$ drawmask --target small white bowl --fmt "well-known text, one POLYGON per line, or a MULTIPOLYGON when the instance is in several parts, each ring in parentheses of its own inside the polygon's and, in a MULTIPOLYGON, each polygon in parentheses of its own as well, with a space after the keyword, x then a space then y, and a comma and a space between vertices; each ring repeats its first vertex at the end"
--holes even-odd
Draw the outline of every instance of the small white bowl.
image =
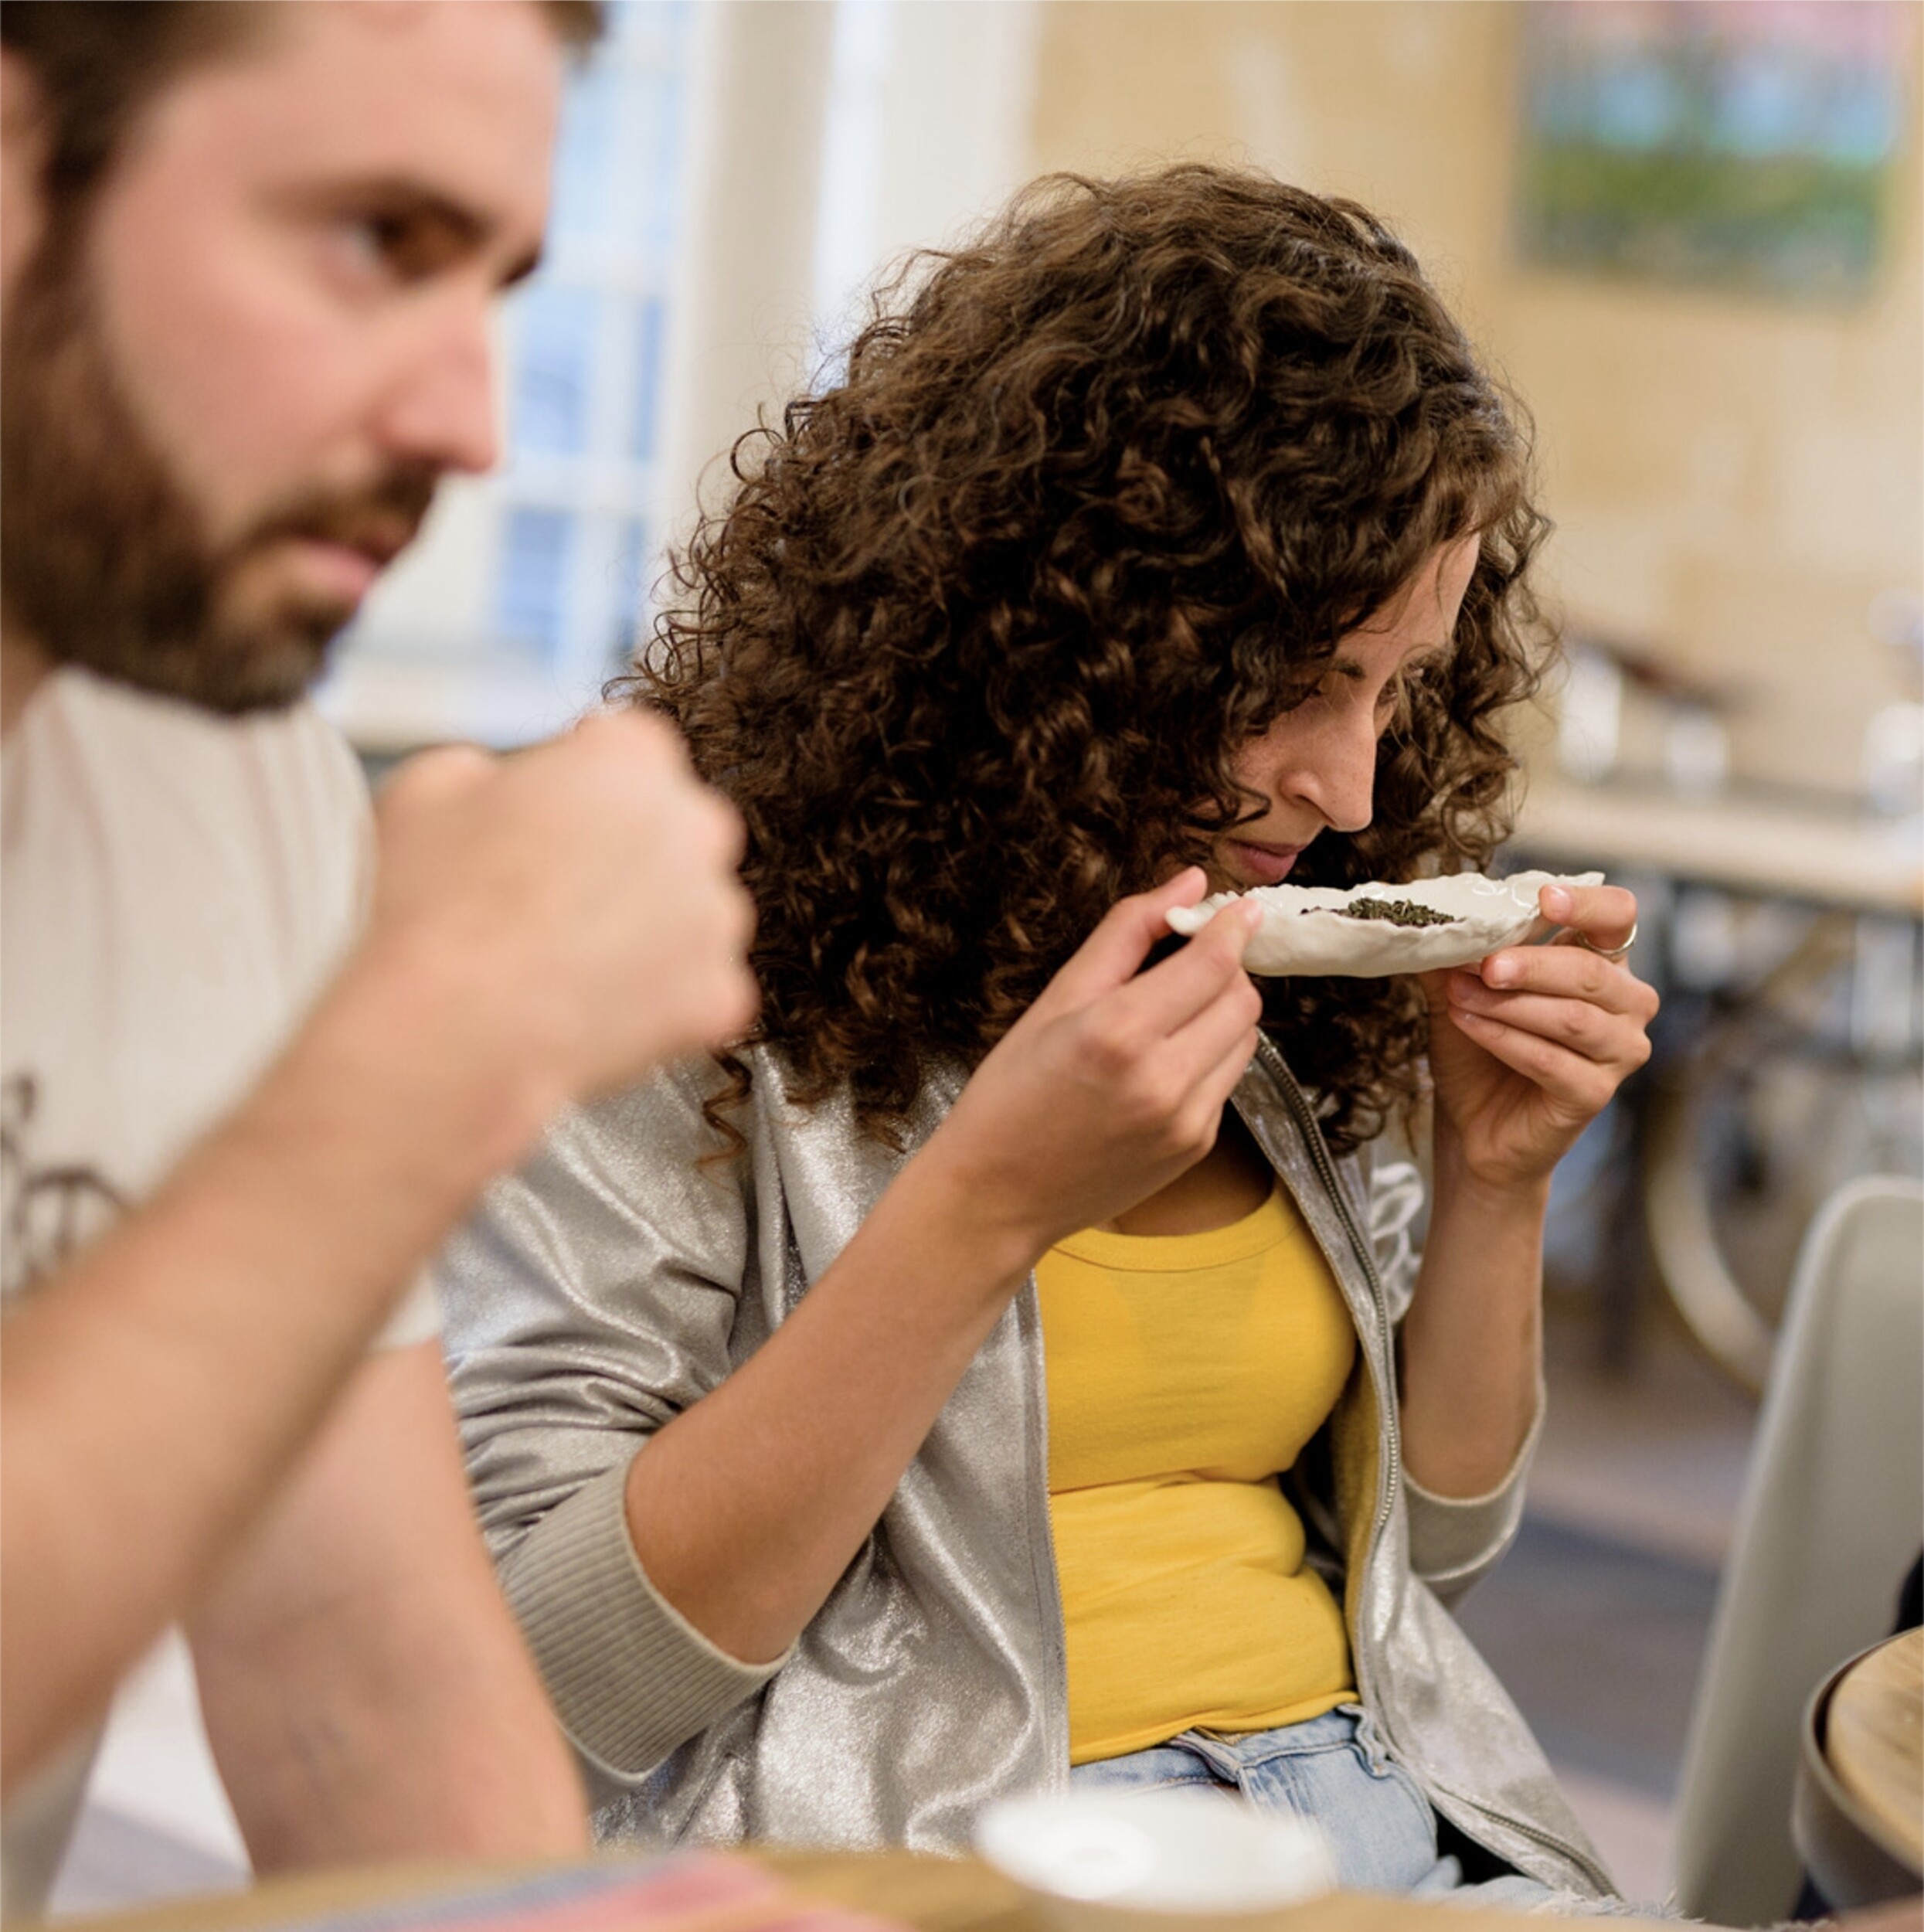
POLYGON ((1245 969, 1256 976, 1384 976, 1470 964, 1507 946, 1541 940, 1555 929, 1539 912, 1538 894, 1545 886, 1588 886, 1600 883, 1604 875, 1595 872, 1567 876, 1529 870, 1499 880, 1469 872, 1395 885, 1372 882, 1346 889, 1278 886, 1212 896, 1193 907, 1175 907, 1166 915, 1170 928, 1185 935, 1198 932, 1219 908, 1239 896, 1260 906, 1263 918, 1242 954, 1245 969), (1438 917, 1441 923, 1412 926, 1347 914, 1344 909, 1360 900, 1408 902, 1438 917))
POLYGON ((1066 1932, 1166 1932, 1176 1919, 1187 1928, 1221 1927, 1232 1932, 1250 1917, 1294 1905, 1334 1889, 1334 1863, 1321 1833, 1306 1821, 1262 1812, 1233 1796, 1191 1790, 1138 1792, 1105 1791, 1038 1794, 1001 1801, 985 1808, 976 1822, 976 1845, 983 1858, 1031 1894, 1047 1917, 1066 1932))

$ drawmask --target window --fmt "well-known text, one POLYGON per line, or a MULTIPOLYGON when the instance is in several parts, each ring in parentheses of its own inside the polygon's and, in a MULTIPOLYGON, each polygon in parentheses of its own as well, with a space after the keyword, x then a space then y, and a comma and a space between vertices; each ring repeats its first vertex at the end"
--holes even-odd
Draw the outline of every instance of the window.
POLYGON ((686 98, 695 14, 693 0, 624 0, 610 8, 606 36, 569 83, 555 165, 553 202, 542 268, 505 306, 501 324, 507 457, 499 474, 482 481, 450 481, 423 540, 371 599, 323 699, 358 743, 382 751, 452 734, 509 743, 539 736, 580 712, 626 658, 650 567, 646 534, 659 527, 658 471, 666 318, 685 185, 686 98))

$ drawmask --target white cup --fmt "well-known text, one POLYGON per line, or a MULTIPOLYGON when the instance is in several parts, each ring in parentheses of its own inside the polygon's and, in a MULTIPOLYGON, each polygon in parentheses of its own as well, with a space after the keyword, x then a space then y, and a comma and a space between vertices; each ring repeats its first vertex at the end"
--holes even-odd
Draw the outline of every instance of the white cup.
POLYGON ((976 1844, 981 1855, 1033 1896, 1044 1914, 1065 1932, 1167 1932, 1177 1919, 1186 1929, 1218 1927, 1231 1932, 1249 1917, 1300 1903, 1334 1889, 1334 1866, 1321 1832, 1303 1820, 1264 1813, 1230 1795, 1194 1791, 1137 1792, 1099 1791, 1037 1794, 1001 1801, 986 1808, 977 1820, 976 1844))

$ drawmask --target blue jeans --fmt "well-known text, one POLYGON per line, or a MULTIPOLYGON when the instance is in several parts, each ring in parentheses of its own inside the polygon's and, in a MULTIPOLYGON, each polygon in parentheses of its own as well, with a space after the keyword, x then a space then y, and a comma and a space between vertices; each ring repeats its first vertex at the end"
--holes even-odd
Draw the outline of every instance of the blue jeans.
POLYGON ((1157 1747, 1072 1768, 1072 1789, 1149 1790, 1195 1787, 1234 1789, 1257 1807, 1307 1818, 1323 1831, 1344 1888, 1432 1895, 1447 1893, 1480 1902, 1525 1908, 1547 1905, 1559 1896, 1535 1880, 1514 1873, 1475 1886, 1466 1886, 1457 1859, 1439 1852, 1437 1818, 1412 1776, 1387 1757, 1371 1719, 1358 1706, 1344 1706, 1315 1719, 1266 1732, 1236 1735, 1191 1730, 1157 1747))

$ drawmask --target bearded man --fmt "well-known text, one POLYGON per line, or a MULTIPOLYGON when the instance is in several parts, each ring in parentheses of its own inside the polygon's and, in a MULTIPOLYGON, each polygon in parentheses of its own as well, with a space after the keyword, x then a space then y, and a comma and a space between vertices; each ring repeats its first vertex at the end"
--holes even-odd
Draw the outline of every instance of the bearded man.
POLYGON ((275 5, 8 3, 1 19, 0 700, 4 700, 3 1400, 4 1651, 0 1655, 8 1913, 44 1900, 114 1681, 171 1620, 185 1620, 215 1752, 257 1868, 406 1855, 540 1855, 584 1844, 578 1780, 476 1534, 420 1270, 447 1227, 563 1105, 740 1029, 753 1011, 733 815, 695 784, 665 726, 609 718, 508 761, 449 750, 403 769, 372 823, 352 758, 302 697, 336 633, 422 521, 440 476, 495 460, 490 311, 539 251, 563 58, 597 24, 589 0, 308 0, 275 5))

